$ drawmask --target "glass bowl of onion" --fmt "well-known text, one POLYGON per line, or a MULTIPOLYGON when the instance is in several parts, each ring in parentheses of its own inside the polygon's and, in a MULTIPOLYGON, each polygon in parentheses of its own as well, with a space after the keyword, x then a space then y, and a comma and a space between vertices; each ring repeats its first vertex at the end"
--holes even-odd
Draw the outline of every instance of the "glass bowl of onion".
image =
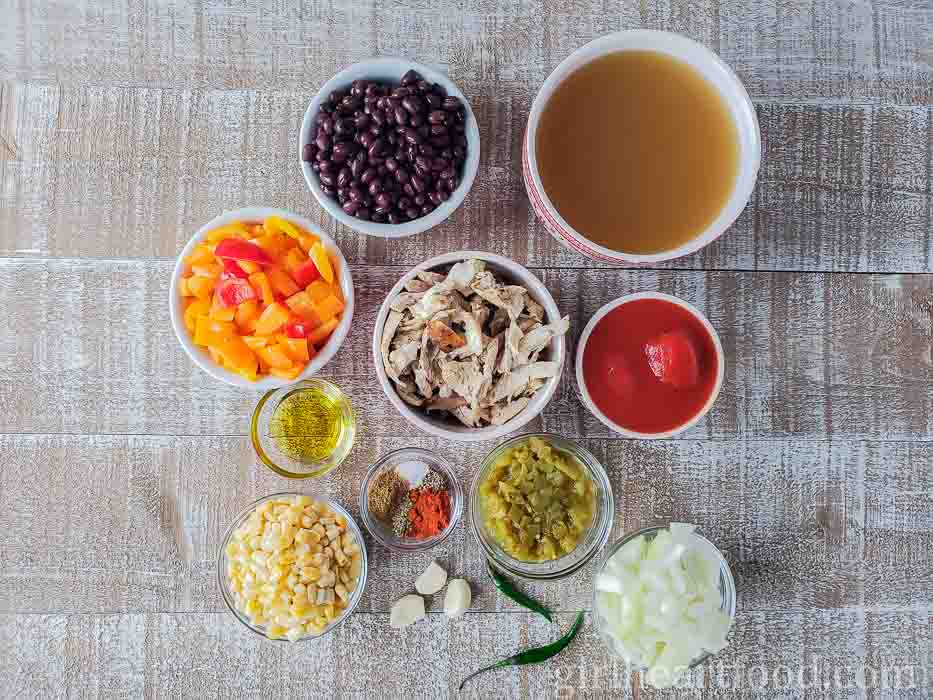
POLYGON ((693 668, 727 646, 727 636, 734 620, 736 608, 736 588, 730 568, 722 553, 690 524, 673 523, 669 525, 649 527, 626 535, 607 551, 594 580, 593 607, 600 636, 610 653, 644 672, 648 682, 655 687, 671 687, 682 673, 693 668))

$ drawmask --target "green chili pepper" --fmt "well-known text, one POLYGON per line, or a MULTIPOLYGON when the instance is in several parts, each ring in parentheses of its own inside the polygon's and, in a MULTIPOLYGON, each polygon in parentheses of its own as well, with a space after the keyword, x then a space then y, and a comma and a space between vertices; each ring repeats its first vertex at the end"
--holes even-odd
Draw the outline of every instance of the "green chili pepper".
POLYGON ((538 613, 550 622, 553 622, 552 613, 549 609, 515 588, 511 581, 498 571, 487 560, 487 569, 494 582, 496 587, 502 594, 528 609, 538 613))
POLYGON ((540 663, 553 657, 563 650, 570 644, 581 628, 584 618, 584 612, 580 611, 572 627, 558 640, 547 645, 526 650, 489 666, 480 669, 466 677, 460 685, 459 690, 463 690, 464 685, 470 680, 476 676, 487 671, 508 667, 540 663))

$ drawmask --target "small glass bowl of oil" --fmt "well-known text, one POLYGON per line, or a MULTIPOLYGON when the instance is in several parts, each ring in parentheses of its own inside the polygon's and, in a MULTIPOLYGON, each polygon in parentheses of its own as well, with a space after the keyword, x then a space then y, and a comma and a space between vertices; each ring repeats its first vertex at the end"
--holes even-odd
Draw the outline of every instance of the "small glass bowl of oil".
POLYGON ((299 479, 324 475, 342 463, 352 449, 356 432, 356 418, 348 396, 335 384, 319 378, 312 378, 267 392, 256 405, 252 416, 250 433, 253 446, 260 460, 268 467, 281 476, 299 479))

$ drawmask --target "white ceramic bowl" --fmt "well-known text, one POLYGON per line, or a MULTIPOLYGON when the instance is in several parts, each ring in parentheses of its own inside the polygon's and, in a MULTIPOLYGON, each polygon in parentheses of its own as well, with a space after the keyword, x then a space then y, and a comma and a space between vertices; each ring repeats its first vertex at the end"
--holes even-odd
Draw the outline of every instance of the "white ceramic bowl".
POLYGON ((681 433, 697 424, 702 417, 706 415, 717 399, 724 380, 725 357, 721 342, 717 332, 706 317, 697 308, 681 299, 667 294, 652 292, 641 292, 624 296, 606 304, 593 315, 585 327, 577 345, 575 360, 575 373, 578 390, 581 400, 591 413, 612 430, 628 438, 643 439, 665 439, 681 433), (593 330, 603 317, 620 305, 641 299, 656 299, 670 302, 686 310, 700 322, 711 336, 716 353, 718 366, 716 379, 708 400, 697 414, 685 423, 671 430, 655 433, 643 433, 627 429, 619 425, 606 416, 595 404, 586 386, 583 371, 583 359, 586 346, 593 330))
POLYGON ((560 336, 552 340, 547 354, 542 353, 541 359, 557 362, 559 370, 557 375, 548 379, 523 411, 501 426, 490 426, 482 428, 471 428, 436 417, 408 405, 399 397, 384 368, 380 353, 381 336, 390 308, 391 301, 419 271, 435 269, 473 258, 485 261, 488 267, 500 278, 525 287, 534 299, 544 307, 548 324, 557 320, 561 317, 555 301, 544 285, 526 268, 504 257, 484 252, 470 251, 460 251, 437 256, 422 263, 409 272, 392 288, 377 315, 373 337, 373 356, 377 376, 384 392, 392 404, 411 424, 432 435, 458 441, 476 441, 497 439, 524 426, 541 412, 553 396, 559 383, 565 355, 565 338, 560 336))
POLYGON ((299 138, 298 160, 308 187, 322 207, 333 217, 341 223, 360 233, 387 238, 405 237, 425 231, 445 221, 462 203, 472 186, 478 168, 480 155, 480 136, 477 122, 469 102, 460 90, 446 75, 428 67, 403 58, 386 57, 366 60, 352 65, 337 74, 326 83, 309 104, 304 117, 299 138), (345 213, 336 200, 324 194, 316 175, 302 157, 303 148, 312 139, 317 114, 321 103, 335 90, 348 87, 354 80, 364 79, 398 83, 402 76, 410 69, 417 70, 428 82, 441 84, 449 95, 457 96, 465 107, 466 119, 467 156, 460 184, 448 200, 424 217, 400 224, 380 223, 358 219, 345 213))
POLYGON ((649 30, 633 30, 619 32, 599 38, 578 49, 557 66, 541 87, 531 107, 523 145, 523 173, 526 190, 537 215, 556 239, 570 248, 592 259, 613 264, 649 264, 681 257, 695 252, 718 238, 738 217, 748 202, 756 181, 761 159, 761 136, 754 106, 738 77, 717 55, 703 45, 678 34, 649 30), (591 241, 575 229, 562 217, 546 194, 539 175, 536 153, 536 136, 541 113, 557 87, 566 77, 584 65, 603 55, 626 50, 648 50, 668 54, 690 65, 712 84, 726 103, 737 129, 740 151, 737 177, 732 193, 720 213, 707 229, 688 242, 674 249, 652 254, 634 254, 615 251, 591 241))
POLYGON ((340 283, 346 306, 340 322, 325 345, 307 365, 304 371, 294 381, 306 379, 315 374, 330 360, 341 346, 349 331, 354 311, 354 291, 352 277, 348 264, 334 241, 306 218, 284 210, 261 207, 247 207, 219 215, 203 226, 194 234, 178 257, 171 279, 169 297, 171 320, 176 337, 192 361, 211 376, 228 384, 265 391, 290 384, 292 381, 270 376, 252 382, 214 363, 205 349, 195 346, 190 332, 185 328, 183 303, 177 288, 183 265, 183 259, 191 253, 196 244, 202 241, 209 231, 235 221, 260 221, 269 216, 276 216, 295 223, 318 236, 329 252, 333 252, 338 258, 341 270, 340 283))

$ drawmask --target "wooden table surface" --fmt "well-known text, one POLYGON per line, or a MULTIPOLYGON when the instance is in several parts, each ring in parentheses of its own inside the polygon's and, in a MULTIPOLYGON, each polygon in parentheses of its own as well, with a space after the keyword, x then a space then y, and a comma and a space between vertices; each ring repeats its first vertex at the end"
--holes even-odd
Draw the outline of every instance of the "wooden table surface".
MULTIPOLYGON (((677 439, 642 443, 615 438, 582 407, 568 366, 556 397, 533 426, 580 440, 606 464, 615 490, 615 535, 669 519, 693 522, 728 554, 738 586, 738 613, 729 649, 687 676, 679 689, 657 693, 604 654, 591 617, 574 646, 549 665, 486 676, 469 687, 474 697, 928 697, 933 690, 933 394, 933 188, 933 5, 927 0, 694 0, 481 2, 364 0, 246 2, 0 1, 0 473, 0 694, 7 697, 447 697, 476 666, 555 637, 558 630, 497 595, 483 575, 481 552, 464 525, 432 555, 474 586, 474 610, 449 623, 434 599, 427 620, 399 632, 389 629, 387 612, 431 558, 392 554, 369 541, 370 579, 359 610, 331 636, 298 646, 269 643, 246 631, 224 608, 214 576, 219 537, 236 512, 260 496, 295 486, 257 464, 246 436, 248 416, 259 394, 222 385, 191 364, 171 332, 166 294, 175 257, 194 230, 221 211, 248 205, 277 206, 307 215, 336 238, 354 269, 359 308, 348 342, 322 374, 346 388, 359 412, 360 432, 349 462, 321 482, 299 485, 332 493, 356 513, 358 488, 369 463, 388 450, 413 445, 437 450, 456 464, 465 483, 492 444, 455 444, 414 433, 384 398, 374 376, 369 347, 376 309, 393 283, 412 265, 438 253, 473 247, 510 256, 539 273, 578 332, 601 304, 635 290, 663 290, 700 306, 721 334, 727 357, 725 389, 708 418, 677 439), (609 31, 641 27, 679 31, 712 47, 737 71, 755 102, 764 142, 763 167, 751 202, 729 233, 700 253, 651 269, 605 269, 555 244, 532 213, 520 177, 520 142, 531 100, 548 73, 574 48, 609 31), (311 198, 295 161, 298 128, 309 99, 339 68, 372 55, 401 55, 444 69, 471 100, 484 139, 479 174, 469 198, 449 221, 429 233, 391 242, 364 237, 335 224, 311 198)), ((593 565, 566 581, 525 587, 559 611, 562 629, 589 603, 593 565)))

